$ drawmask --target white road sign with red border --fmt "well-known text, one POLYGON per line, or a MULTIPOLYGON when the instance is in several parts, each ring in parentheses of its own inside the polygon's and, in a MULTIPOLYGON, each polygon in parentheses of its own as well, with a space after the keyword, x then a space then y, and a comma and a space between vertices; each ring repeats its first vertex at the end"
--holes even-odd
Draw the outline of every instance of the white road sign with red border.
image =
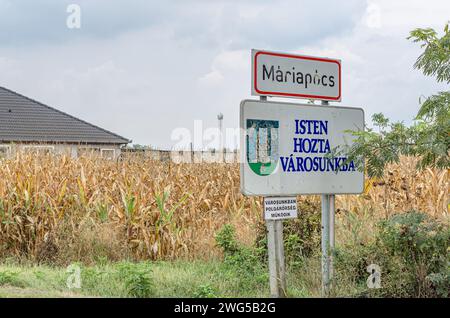
POLYGON ((326 58, 256 50, 252 50, 252 73, 251 94, 257 96, 274 96, 337 101, 341 101, 341 60, 326 58))

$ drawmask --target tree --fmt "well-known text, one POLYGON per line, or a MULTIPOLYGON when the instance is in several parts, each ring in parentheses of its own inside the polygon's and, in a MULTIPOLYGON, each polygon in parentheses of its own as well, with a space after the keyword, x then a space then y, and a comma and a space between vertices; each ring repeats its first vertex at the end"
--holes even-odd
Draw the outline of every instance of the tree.
MULTIPOLYGON (((401 155, 414 156, 419 157, 418 168, 433 167, 444 169, 450 168, 450 91, 441 91, 423 100, 419 99, 420 108, 411 126, 407 126, 401 122, 392 122, 381 113, 375 114, 371 117, 375 129, 368 129, 364 131, 347 131, 355 137, 354 146, 336 148, 333 152, 332 156, 347 156, 347 163, 353 160, 361 167, 366 167, 369 177, 382 177, 385 166, 390 163, 399 162, 401 155)), ((421 70, 425 75, 435 77, 438 82, 444 82, 450 85, 450 41, 449 24, 447 23, 444 29, 444 35, 439 38, 436 31, 430 28, 413 30, 407 39, 420 44, 424 50, 415 63, 414 68, 421 70)))

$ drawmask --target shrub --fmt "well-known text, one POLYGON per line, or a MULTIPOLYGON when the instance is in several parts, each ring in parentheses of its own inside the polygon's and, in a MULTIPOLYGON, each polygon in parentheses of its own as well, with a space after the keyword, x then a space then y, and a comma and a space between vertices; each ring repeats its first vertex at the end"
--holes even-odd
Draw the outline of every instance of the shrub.
POLYGON ((0 271, 0 286, 7 285, 18 287, 22 288, 25 287, 25 283, 17 276, 20 275, 16 272, 14 272, 6 270, 7 271, 0 271))
MULTIPOLYGON (((107 279, 107 275, 108 274, 96 267, 90 267, 84 266, 80 263, 74 263, 71 265, 75 265, 80 267, 81 281, 81 288, 85 291, 91 292, 95 292, 100 285, 102 285, 104 280, 107 279)), ((67 276, 65 275, 60 278, 60 281, 63 286, 67 286, 67 276)))
POLYGON ((356 284, 362 288, 364 293, 372 296, 393 297, 445 297, 449 296, 450 278, 448 264, 449 260, 448 249, 450 241, 450 230, 448 226, 434 219, 423 213, 415 211, 394 215, 378 224, 374 242, 366 244, 355 245, 337 249, 335 256, 335 262, 338 276, 352 276, 356 284), (381 268, 381 289, 367 289, 366 282, 369 274, 365 270, 369 264, 378 264, 381 268))
POLYGON ((152 279, 150 275, 151 271, 147 264, 136 264, 125 262, 119 265, 119 274, 124 281, 128 297, 145 298, 150 297, 154 295, 154 287, 152 279))
POLYGON ((288 260, 298 258, 298 256, 304 257, 308 257, 314 254, 320 249, 321 231, 321 218, 320 207, 317 202, 315 202, 308 200, 299 201, 298 208, 298 213, 299 217, 284 223, 284 240, 286 248, 286 256, 288 260))
POLYGON ((227 255, 235 253, 238 249, 238 244, 235 238, 235 231, 234 227, 230 224, 225 224, 217 234, 216 232, 215 240, 216 238, 216 243, 223 251, 225 255, 227 255))
POLYGON ((262 248, 254 247, 249 247, 243 246, 239 244, 235 237, 235 231, 234 227, 230 224, 225 224, 222 228, 216 235, 216 241, 218 246, 222 248, 224 255, 224 263, 231 266, 236 267, 237 271, 241 271, 244 273, 254 273, 255 267, 259 267, 261 264, 260 259, 263 252, 262 248))
POLYGON ((194 295, 195 298, 215 298, 217 297, 215 293, 213 288, 209 285, 208 284, 206 285, 200 285, 194 295))
POLYGON ((444 273, 433 273, 427 276, 427 279, 430 281, 434 288, 436 293, 438 296, 448 298, 450 295, 450 290, 449 292, 450 286, 450 270, 447 266, 447 271, 444 273))
POLYGON ((382 292, 384 296, 427 297, 432 297, 448 295, 450 284, 444 291, 441 284, 449 279, 448 263, 449 259, 448 248, 450 241, 450 230, 448 226, 422 213, 415 211, 411 211, 407 213, 395 215, 380 224, 380 230, 377 237, 377 243, 384 259, 380 259, 380 265, 386 268, 385 270, 387 278, 382 292))
POLYGON ((251 288, 256 285, 266 283, 268 278, 265 263, 261 262, 261 258, 264 253, 263 247, 252 246, 252 247, 243 246, 235 239, 235 230, 233 226, 229 224, 225 224, 216 236, 217 245, 221 247, 224 253, 224 262, 223 264, 226 270, 238 279, 238 288, 251 288))
POLYGON ((371 264, 379 264, 376 251, 376 248, 374 244, 359 244, 357 245, 348 245, 344 247, 337 247, 334 252, 335 280, 341 283, 352 284, 361 287, 359 288, 366 292, 366 281, 368 277, 367 266, 371 264))

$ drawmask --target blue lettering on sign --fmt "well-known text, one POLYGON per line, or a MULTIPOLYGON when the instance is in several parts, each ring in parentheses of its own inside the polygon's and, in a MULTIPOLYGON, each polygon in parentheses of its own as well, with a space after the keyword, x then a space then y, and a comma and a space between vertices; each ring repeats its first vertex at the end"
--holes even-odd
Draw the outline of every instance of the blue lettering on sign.
MULTIPOLYGON (((310 154, 326 154, 331 152, 330 143, 326 137, 328 134, 328 120, 316 120, 294 119, 295 127, 294 131, 295 135, 308 135, 308 137, 302 136, 293 138, 293 153, 310 154)), ((354 160, 347 162, 347 157, 342 157, 330 158, 319 156, 294 157, 291 153, 289 156, 281 156, 280 159, 283 171, 288 172, 306 172, 317 171, 323 172, 336 171, 351 172, 356 171, 354 160)))

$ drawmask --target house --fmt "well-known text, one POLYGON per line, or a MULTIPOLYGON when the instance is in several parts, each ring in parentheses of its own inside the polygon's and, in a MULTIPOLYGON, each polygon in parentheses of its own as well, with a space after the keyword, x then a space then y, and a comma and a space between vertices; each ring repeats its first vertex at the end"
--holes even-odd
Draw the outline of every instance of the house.
POLYGON ((39 102, 3 87, 0 87, 0 156, 9 156, 20 150, 27 151, 47 152, 63 154, 64 153, 74 157, 87 153, 96 153, 107 158, 116 158, 120 155, 121 147, 132 141, 118 135, 39 102))

